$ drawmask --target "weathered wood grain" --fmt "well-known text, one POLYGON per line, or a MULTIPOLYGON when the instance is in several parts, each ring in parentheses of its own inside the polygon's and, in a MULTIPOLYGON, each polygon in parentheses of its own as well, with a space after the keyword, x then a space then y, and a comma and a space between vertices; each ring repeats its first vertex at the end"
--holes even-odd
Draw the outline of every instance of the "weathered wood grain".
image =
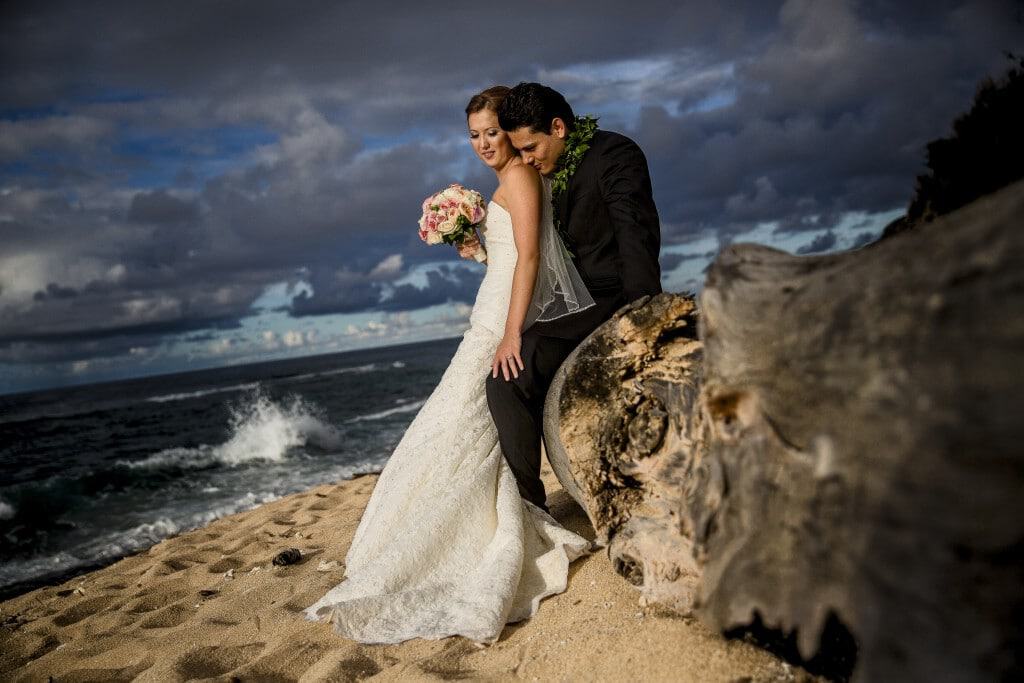
POLYGON ((794 631, 805 658, 817 651, 825 622, 841 623, 858 641, 857 680, 995 681, 1021 672, 1024 627, 1024 183, 1019 183, 937 221, 926 230, 909 232, 856 252, 802 258, 756 245, 730 245, 713 263, 700 299, 699 339, 691 334, 697 318, 691 299, 671 294, 636 303, 594 333, 567 363, 550 393, 545 434, 556 471, 588 512, 619 571, 649 598, 696 614, 722 631, 759 619, 785 632, 794 631))
POLYGON ((679 533, 682 489, 676 475, 686 469, 682 463, 694 449, 688 441, 688 421, 698 394, 702 344, 698 341, 694 298, 662 293, 652 299, 645 298, 625 308, 578 347, 555 376, 545 407, 545 428, 548 457, 559 480, 588 513, 601 543, 609 543, 609 554, 620 574, 642 589, 644 598, 670 605, 683 613, 690 610, 698 573, 687 535, 679 533))

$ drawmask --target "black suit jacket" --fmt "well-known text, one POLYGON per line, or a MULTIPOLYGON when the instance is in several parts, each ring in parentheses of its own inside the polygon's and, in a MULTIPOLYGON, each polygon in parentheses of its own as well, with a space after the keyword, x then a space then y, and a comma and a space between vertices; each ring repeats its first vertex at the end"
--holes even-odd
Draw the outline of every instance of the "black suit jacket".
POLYGON ((550 322, 534 324, 539 335, 581 340, 623 305, 643 296, 661 292, 659 256, 660 244, 660 223, 654 202, 646 158, 636 143, 621 134, 598 130, 555 208, 576 267, 597 304, 589 309, 550 322))

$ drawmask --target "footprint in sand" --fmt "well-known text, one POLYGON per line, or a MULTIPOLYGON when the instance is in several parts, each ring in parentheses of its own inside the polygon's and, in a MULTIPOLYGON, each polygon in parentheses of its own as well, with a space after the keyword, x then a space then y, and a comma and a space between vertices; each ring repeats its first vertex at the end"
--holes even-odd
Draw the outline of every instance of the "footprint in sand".
POLYGON ((244 564, 242 561, 231 557, 225 557, 209 566, 208 569, 209 573, 218 574, 222 574, 230 570, 239 570, 244 564))
POLYGON ((319 599, 327 589, 319 586, 314 586, 294 595, 286 602, 282 604, 283 609, 293 613, 300 613, 319 599))
POLYGON ((202 679, 222 675, 239 667, 257 657, 264 649, 266 643, 258 642, 240 646, 209 646, 196 648, 188 651, 179 658, 175 665, 175 670, 187 679, 202 679))
POLYGON ((473 677, 477 672, 464 666, 463 658, 479 651, 474 644, 467 640, 459 638, 445 645, 438 657, 428 658, 416 663, 417 667, 424 673, 437 677, 443 680, 459 680, 473 677))
POLYGON ((295 520, 288 519, 290 520, 272 520, 262 526, 260 530, 269 534, 279 536, 284 536, 291 535, 293 528, 296 524, 295 520))
POLYGON ((361 652, 357 651, 354 655, 343 660, 339 663, 338 672, 344 675, 353 677, 349 680, 359 680, 373 676, 380 672, 381 668, 376 661, 361 652))
POLYGON ((258 540, 248 537, 239 543, 229 546, 224 546, 222 550, 224 554, 229 555, 236 554, 245 549, 258 542, 258 540))
POLYGON ((5 666, 9 665, 12 670, 18 668, 56 649, 62 643, 55 636, 45 631, 39 632, 28 632, 17 635, 3 642, 3 649, 5 654, 2 658, 5 666))
POLYGON ((160 565, 167 570, 166 573, 173 573, 187 569, 192 566, 193 563, 181 558, 172 557, 161 561, 160 565))
POLYGON ((119 573, 123 576, 128 576, 137 571, 148 567, 152 561, 152 557, 149 551, 135 555, 127 557, 119 561, 116 565, 119 569, 119 573))
MULTIPOLYGON (((232 675, 244 681, 277 681, 296 680, 325 656, 332 649, 328 645, 312 642, 288 642, 265 655, 235 672, 232 675)), ((342 679, 329 679, 332 680, 355 680, 350 672, 342 679)))
POLYGON ((148 659, 131 666, 122 668, 92 669, 79 669, 66 672, 60 676, 61 683, 126 683, 134 679, 153 665, 153 660, 148 659))
POLYGON ((149 617, 140 623, 139 626, 146 629, 161 628, 166 628, 180 625, 189 619, 195 611, 182 604, 172 604, 149 617))
MULTIPOLYGON (((162 558, 159 562, 142 572, 139 579, 150 577, 166 577, 170 574, 190 568, 198 564, 204 564, 220 554, 212 551, 205 552, 189 552, 162 558)), ((192 547, 187 550, 194 550, 192 547)))
MULTIPOLYGON (((359 681, 373 676, 398 664, 399 660, 377 649, 370 648, 347 641, 339 641, 337 647, 333 647, 301 674, 302 680, 359 681)), ((423 679, 423 673, 413 668, 413 672, 423 679)))
POLYGON ((140 585, 155 578, 157 579, 177 573, 192 566, 192 564, 175 558, 170 558, 156 562, 136 577, 136 585, 140 585))
POLYGON ((84 599, 65 610, 53 618, 53 623, 58 626, 68 626, 76 623, 105 609, 114 602, 114 596, 100 596, 94 598, 84 599))
POLYGON ((125 612, 120 609, 114 609, 92 616, 89 620, 89 630, 94 638, 116 637, 124 633, 126 629, 142 616, 138 613, 125 612))
POLYGON ((137 614, 150 612, 165 607, 170 604, 179 600, 187 595, 187 591, 166 589, 158 589, 137 593, 134 601, 129 603, 127 607, 127 612, 137 614))
POLYGON ((303 527, 314 524, 322 518, 322 515, 318 515, 309 513, 305 513, 297 516, 296 526, 303 527))

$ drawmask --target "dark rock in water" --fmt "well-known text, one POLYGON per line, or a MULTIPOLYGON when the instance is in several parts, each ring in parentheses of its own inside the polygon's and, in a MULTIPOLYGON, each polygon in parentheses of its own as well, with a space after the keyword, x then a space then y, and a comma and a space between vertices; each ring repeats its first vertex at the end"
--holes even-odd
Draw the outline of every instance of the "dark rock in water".
POLYGON ((272 563, 277 566, 283 566, 295 564, 301 561, 302 555, 301 550, 294 548, 289 548, 282 551, 273 558, 272 563))
POLYGON ((694 613, 717 630, 768 629, 785 634, 780 647, 821 663, 830 678, 863 681, 980 681, 1024 679, 1024 419, 1024 181, 941 218, 931 231, 907 231, 864 251, 801 258, 757 245, 730 245, 713 262, 699 304, 699 339, 691 337, 698 310, 691 298, 667 293, 626 307, 582 343, 559 372, 546 404, 545 438, 552 467, 567 491, 583 505, 619 573, 641 590, 643 599, 694 613))

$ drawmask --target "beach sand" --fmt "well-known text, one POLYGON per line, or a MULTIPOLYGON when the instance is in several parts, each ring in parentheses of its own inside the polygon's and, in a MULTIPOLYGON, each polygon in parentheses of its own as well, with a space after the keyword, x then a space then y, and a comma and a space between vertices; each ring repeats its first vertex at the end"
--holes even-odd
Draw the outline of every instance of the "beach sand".
MULTIPOLYGON (((153 548, 58 586, 39 589, 0 604, 0 681, 181 681, 197 679, 263 681, 441 680, 697 681, 754 682, 816 680, 745 641, 724 639, 698 622, 656 607, 640 608, 637 591, 615 573, 603 549, 572 564, 567 592, 544 601, 533 619, 506 627, 498 643, 484 648, 459 637, 435 641, 416 640, 389 646, 364 646, 338 637, 329 624, 304 621, 301 611, 342 579, 345 553, 377 477, 366 476, 292 495, 161 542, 153 548), (270 560, 288 546, 307 552, 300 564, 277 567, 270 560)), ((544 467, 553 515, 576 532, 593 539, 593 532, 583 512, 559 486, 548 468, 544 467)))

